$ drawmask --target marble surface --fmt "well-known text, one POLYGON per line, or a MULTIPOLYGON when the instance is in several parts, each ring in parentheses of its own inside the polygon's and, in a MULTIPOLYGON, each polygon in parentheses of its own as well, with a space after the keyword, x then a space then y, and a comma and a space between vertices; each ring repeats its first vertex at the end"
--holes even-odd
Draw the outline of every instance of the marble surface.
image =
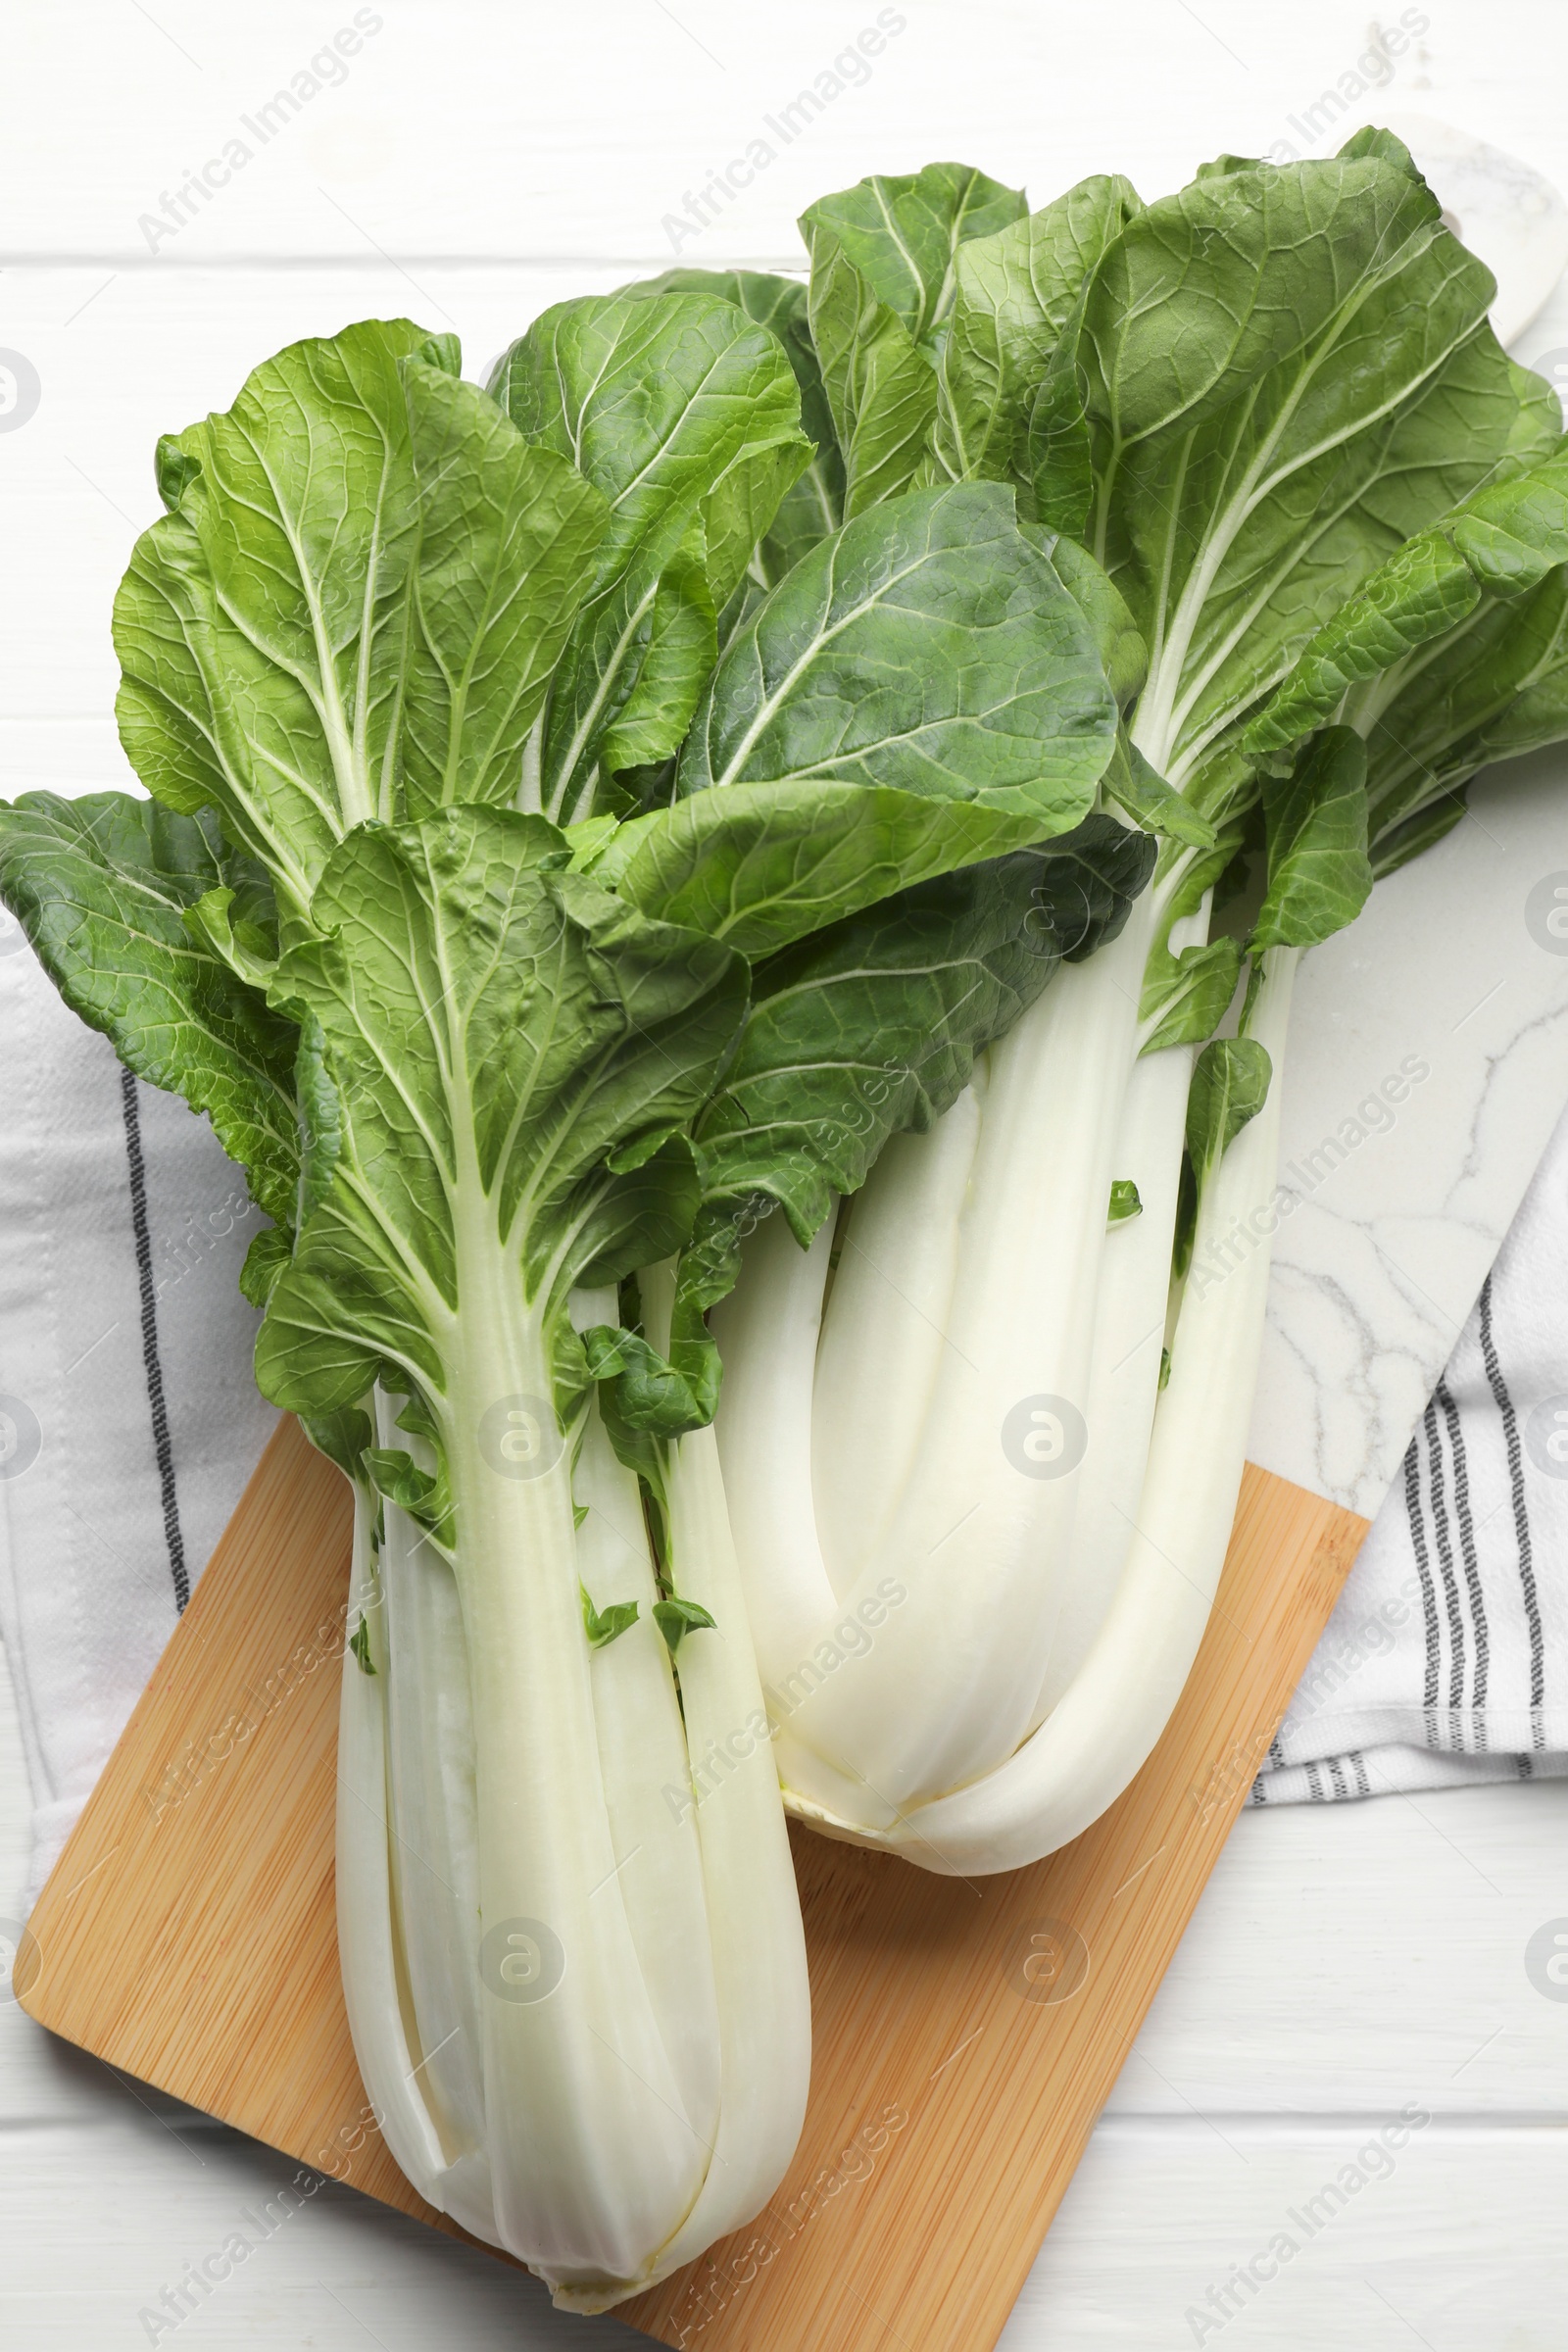
POLYGON ((1249 1452, 1256 1463, 1368 1517, 1374 1516, 1568 1096, 1568 938, 1554 939, 1542 910, 1555 873, 1568 891, 1568 751, 1557 748, 1493 770, 1472 789, 1470 815, 1437 848, 1378 885, 1357 922, 1302 958, 1297 985, 1282 1104, 1281 1182, 1296 1202, 1275 1236, 1268 1323, 1249 1452))

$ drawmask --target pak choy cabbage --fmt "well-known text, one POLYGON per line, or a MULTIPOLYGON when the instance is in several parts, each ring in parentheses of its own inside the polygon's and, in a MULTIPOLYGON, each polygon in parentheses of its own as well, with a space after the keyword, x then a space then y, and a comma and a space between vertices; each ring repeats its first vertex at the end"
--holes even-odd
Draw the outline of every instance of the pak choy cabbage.
POLYGON ((862 519, 943 484, 1008 483, 1020 520, 1094 614, 1122 720, 1101 802, 1158 840, 1156 875, 1113 939, 1023 1007, 941 1117, 904 1119, 868 1173, 849 1168, 832 1203, 785 1158, 768 1171, 764 1125, 747 1178, 784 1205, 746 1238, 740 1279, 711 1317, 727 1371, 716 1426, 731 1517, 788 1807, 802 1818, 945 1874, 1017 1868, 1075 1837, 1127 1786, 1169 1719, 1209 1614, 1240 1488, 1279 1200, 1277 1122, 1293 977, 1300 956, 1356 917, 1373 885, 1461 820, 1467 780, 1487 761, 1568 734, 1568 466, 1556 394, 1501 351, 1486 318, 1494 281, 1455 238, 1400 142, 1367 130, 1330 160, 1277 168, 1228 156, 1147 207, 1124 178, 1093 177, 1033 214, 1021 194, 950 165, 863 182, 808 210, 806 313, 843 466, 845 510, 862 519))
POLYGON ((0 812, 0 886, 64 997, 139 1076, 205 1111, 267 1216, 242 1277, 261 1317, 256 1378, 354 1484, 355 1565, 340 1721, 337 1883, 340 1954, 356 2053, 387 2145, 429 2202, 532 2266, 570 2308, 600 2310, 684 2263, 766 2202, 796 2144, 808 2089, 809 2018, 802 1934, 775 1767, 710 1428, 719 1370, 699 1298, 734 1273, 730 1196, 760 1091, 784 1089, 825 1205, 875 1151, 844 1070, 884 1054, 888 1123, 944 1108, 983 1046, 1058 966, 1126 917, 1153 849, 1096 805, 1118 726, 1094 622, 1000 482, 938 486, 842 522, 827 428, 801 429, 810 352, 722 291, 674 288, 563 304, 533 324, 483 388, 462 380, 455 344, 406 321, 368 321, 284 351, 252 373, 232 408, 158 444, 163 515, 137 540, 115 610, 121 739, 148 794, 26 795, 0 812), (814 1006, 780 1058, 781 1006, 809 986, 814 1006))

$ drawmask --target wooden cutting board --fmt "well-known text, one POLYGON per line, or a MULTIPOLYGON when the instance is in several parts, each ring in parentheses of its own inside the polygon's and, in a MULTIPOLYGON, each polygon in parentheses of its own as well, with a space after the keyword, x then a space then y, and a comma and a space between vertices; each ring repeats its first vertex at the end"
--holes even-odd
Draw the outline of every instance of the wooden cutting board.
MULTIPOLYGON (((972 1882, 935 1879, 899 1860, 794 1833, 811 1976, 815 2044, 810 2100, 802 2141, 782 2188, 756 2223, 619 2313, 664 2344, 752 2352, 990 2352, 1361 1542, 1367 1521, 1265 1471, 1248 1467, 1219 1598, 1189 1685, 1158 1747, 1123 1798, 1074 1844, 1027 1871, 972 1882)), ((351 1545, 348 1486, 286 1420, 274 1437, 35 1909, 13 1978, 32 2018, 121 2068, 355 2187, 461 2236, 412 2189, 378 2136, 352 2049, 338 1977, 333 1893, 335 1742, 351 1545)))

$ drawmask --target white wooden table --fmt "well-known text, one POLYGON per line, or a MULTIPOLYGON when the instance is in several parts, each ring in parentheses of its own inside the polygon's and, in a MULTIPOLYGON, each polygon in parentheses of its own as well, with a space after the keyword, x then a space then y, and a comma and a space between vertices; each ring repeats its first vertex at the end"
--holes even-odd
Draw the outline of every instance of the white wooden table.
MULTIPOLYGON (((1325 0, 1290 15, 1233 0, 1125 0, 1121 8, 808 0, 766 15, 702 0, 605 0, 593 11, 456 0, 220 7, 211 0, 14 0, 0 123, 0 347, 37 371, 37 408, 15 425, 0 396, 0 791, 90 789, 125 780, 113 729, 109 604, 134 531, 153 516, 153 439, 231 398, 248 367, 294 337, 396 311, 462 331, 472 374, 547 302, 683 262, 789 264, 800 207, 864 172, 956 155, 1046 197, 1093 169, 1124 169, 1149 196, 1179 183, 1206 153, 1307 146, 1330 94, 1388 73, 1387 107, 1455 120, 1568 184, 1568 24, 1554 0, 1450 0, 1383 17, 1407 34, 1396 63, 1372 57, 1365 0, 1325 0), (757 140, 773 149, 719 219, 684 233, 665 220, 757 140), (836 67, 863 28, 881 24, 881 51, 836 67), (177 194, 214 158, 208 197, 177 194)), ((1312 2352, 1561 2352, 1568 2296, 1568 2005, 1538 1992, 1523 1964, 1530 1935, 1568 1910, 1568 1784, 1243 1816, 1004 2340, 1009 2352, 1302 2346, 1312 2352), (1401 2111, 1425 2118, 1391 2161, 1355 2158, 1401 2111)), ((61 2046, 0 2008, 0 2341, 23 2352, 112 2352, 177 2334, 182 2352, 257 2344, 284 2351, 634 2343, 617 2323, 565 2320, 503 2268, 331 2187, 285 2224, 176 2330, 155 2331, 139 2314, 277 2192, 289 2165, 61 2046)), ((24 1872, 27 1798, 8 1686, 0 1681, 0 1912, 24 1872)), ((1526 357, 1568 341, 1568 312, 1558 309, 1526 357)))

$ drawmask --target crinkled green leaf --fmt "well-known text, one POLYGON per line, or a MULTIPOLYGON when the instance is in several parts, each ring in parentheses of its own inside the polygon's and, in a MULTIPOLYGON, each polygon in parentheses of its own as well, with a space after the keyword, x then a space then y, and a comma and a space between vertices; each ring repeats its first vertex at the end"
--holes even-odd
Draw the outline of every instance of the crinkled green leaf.
POLYGON ((937 382, 931 362, 894 311, 881 304, 830 230, 811 227, 809 215, 802 223, 812 256, 808 317, 845 475, 843 513, 847 520, 907 491, 923 475, 936 417, 937 382))
POLYGON ((1102 783, 1105 797, 1123 808, 1141 829, 1162 835, 1189 848, 1205 849, 1213 847, 1218 837, 1214 825, 1161 778, 1123 732, 1102 783))
POLYGON ((684 1598, 669 1596, 654 1602, 652 1612, 672 1658, 688 1632, 714 1628, 715 1621, 709 1611, 700 1604, 684 1598))
POLYGON ((1077 356, 1079 334, 1087 289, 1073 321, 1061 338, 1031 401, 1025 432, 1022 469, 1027 477, 1033 513, 1040 524, 1076 540, 1088 536, 1096 487, 1094 442, 1085 407, 1077 356))
POLYGON ((1537 416, 1486 321, 1492 278, 1443 226, 1438 202, 1422 181, 1374 145, 1330 161, 1212 174, 1130 220, 1089 279, 1073 364, 1092 443, 1095 493, 1086 541, 1118 585, 1152 649, 1152 670, 1138 710, 1139 746, 1179 789, 1226 728, 1283 677, 1307 640, 1401 544, 1475 489, 1518 446, 1522 411, 1537 416))
POLYGON ((613 1381, 618 1420, 627 1428, 663 1439, 674 1439, 710 1421, 717 1401, 718 1364, 716 1349, 709 1341, 694 1362, 688 1346, 686 1366, 661 1354, 639 1333, 608 1326, 594 1326, 582 1333, 590 1372, 595 1381, 613 1381))
POLYGON ((1091 628, 1104 673, 1119 707, 1125 710, 1141 691, 1148 675, 1149 650, 1123 599, 1099 564, 1072 538, 1059 531, 1046 531, 1035 525, 1023 524, 1026 534, 1035 538, 1063 587, 1078 605, 1091 628))
POLYGON ((1194 175, 1196 181, 1227 176, 1234 172, 1256 171, 1260 165, 1260 159, 1223 153, 1217 157, 1199 165, 1194 175))
POLYGON ((182 918, 187 934, 216 956, 245 985, 265 995, 275 967, 278 943, 275 915, 269 889, 263 920, 246 915, 244 899, 229 885, 217 885, 184 909, 182 918))
POLYGON ((368 1482, 364 1466, 364 1456, 371 1442, 373 1431, 368 1414, 357 1407, 349 1407, 326 1415, 301 1415, 301 1425, 312 1445, 356 1483, 368 1488, 368 1482))
POLYGON ((799 222, 811 260, 808 318, 844 467, 846 519, 909 489, 926 471, 937 410, 935 362, 956 291, 956 258, 965 241, 990 235, 1026 210, 1023 196, 963 166, 934 165, 913 175, 872 177, 811 206, 799 222))
POLYGON ((613 1603, 601 1612, 594 1604, 585 1587, 579 1583, 580 1601, 585 1633, 591 1645, 595 1647, 606 1646, 637 1621, 639 1610, 636 1601, 613 1603))
POLYGON ((269 1225, 256 1233, 249 1244, 239 1277, 239 1287, 247 1301, 259 1310, 264 1309, 275 1282, 292 1255, 291 1236, 280 1228, 269 1225))
POLYGON ((732 787, 720 795, 703 793, 625 823, 594 864, 595 877, 649 914, 698 928, 754 957, 764 956, 915 880, 922 880, 1028 844, 1040 830, 1033 820, 875 785, 785 782, 732 787))
POLYGON ((883 786, 1002 815, 1034 818, 1040 834, 1066 830, 1085 813, 1115 743, 1116 711, 1083 613, 1016 520, 1009 488, 976 482, 920 493, 856 520, 798 564, 726 650, 680 754, 675 789, 681 798, 716 789, 785 782, 883 786))
POLYGON ((1568 728, 1568 466, 1557 441, 1544 462, 1518 466, 1404 546, 1309 643, 1296 668, 1246 732, 1263 755, 1290 743, 1336 711, 1366 740, 1370 858, 1375 873, 1389 872, 1449 831, 1463 811, 1462 788, 1482 765, 1560 739, 1568 728))
POLYGON ((701 528, 697 524, 661 575, 655 592, 635 684, 600 739, 600 758, 608 775, 644 767, 663 760, 684 734, 718 654, 716 622, 701 528))
POLYGON ((726 604, 785 490, 812 456, 800 428, 800 390, 780 341, 727 299, 677 291, 649 298, 626 294, 570 301, 546 312, 497 364, 489 388, 523 435, 568 459, 609 501, 610 520, 584 604, 550 692, 538 751, 532 804, 564 820, 587 816, 616 758, 633 765, 674 752, 712 660, 709 638, 662 632, 660 692, 626 720, 627 738, 612 736, 656 641, 656 612, 662 581, 701 535, 713 606, 726 604), (677 690, 670 672, 677 644, 684 654, 684 681, 677 690))
MULTIPOLYGON (((1409 662, 1420 650, 1457 630, 1487 596, 1509 599, 1531 592, 1568 560, 1568 459, 1555 449, 1544 463, 1476 493, 1443 521, 1405 543, 1309 641, 1287 680, 1246 730, 1246 746, 1258 753, 1284 748, 1333 715, 1348 695, 1409 662)), ((1375 694, 1348 705, 1346 716, 1372 715, 1386 696, 1375 694)))
POLYGON ((298 1164, 293 1081, 296 1030, 183 919, 187 910, 219 891, 252 908, 251 934, 265 944, 267 936, 254 917, 267 911, 266 882, 245 858, 225 849, 213 810, 189 817, 117 792, 67 800, 38 792, 0 810, 0 895, 18 917, 63 998, 84 1021, 108 1036, 125 1066, 207 1113, 222 1146, 247 1172, 252 1198, 278 1224, 292 1226, 298 1164))
POLYGON ((677 267, 657 277, 621 288, 622 293, 644 299, 669 292, 707 293, 731 302, 779 338, 796 377, 801 399, 801 427, 815 451, 809 463, 785 492, 756 547, 750 567, 757 587, 773 586, 806 551, 838 528, 844 519, 844 470, 808 321, 805 282, 751 270, 713 270, 677 267))
POLYGON ((609 520, 605 503, 563 457, 528 445, 477 389, 455 380, 456 347, 405 321, 368 322, 290 348, 252 372, 233 408, 186 430, 160 472, 177 507, 139 539, 116 605, 116 642, 123 673, 117 710, 126 753, 156 798, 185 812, 216 806, 229 837, 266 864, 286 922, 303 923, 321 867, 347 829, 457 798, 514 802, 522 782, 522 751, 609 520))
POLYGON ((1027 212, 1023 191, 1008 188, 967 166, 940 162, 909 175, 871 175, 849 189, 820 199, 810 207, 800 225, 815 257, 815 239, 830 234, 880 304, 898 318, 915 343, 926 340, 947 321, 957 292, 957 260, 965 242, 988 237, 1027 212))
POLYGON ((1481 590, 1468 564, 1441 530, 1430 530, 1406 542, 1309 641, 1286 681, 1246 730, 1243 743, 1259 754, 1285 748, 1332 715, 1351 688, 1392 668, 1416 648, 1448 631, 1480 602, 1481 590))
POLYGON ((1366 750, 1361 738, 1348 727, 1326 728, 1314 741, 1289 779, 1269 781, 1262 787, 1268 860, 1266 893, 1248 947, 1254 956, 1280 946, 1303 948, 1318 944, 1355 919, 1371 891, 1373 876, 1367 854, 1366 750))
POLYGON ((1348 712, 1367 740, 1370 836, 1379 859, 1396 828, 1445 801, 1457 818, 1457 792, 1483 765, 1559 741, 1568 731, 1568 572, 1559 567, 1535 590, 1515 600, 1486 602, 1450 634, 1376 684, 1373 707, 1348 712))
POLYGON ((951 479, 985 478, 1033 482, 1023 444, 1031 406, 1057 343, 1070 321, 1081 287, 1109 241, 1141 205, 1130 183, 1118 176, 1086 178, 1054 203, 957 249, 952 322, 943 349, 933 449, 937 473, 951 479))
POLYGON ((630 1138, 694 1116, 728 1054, 745 1006, 746 966, 723 946, 650 921, 561 863, 562 836, 540 817, 461 807, 398 828, 363 827, 328 861, 316 906, 325 934, 288 949, 275 985, 318 1023, 342 1135, 324 1193, 302 1225, 294 1257, 272 1291, 256 1359, 264 1393, 297 1410, 328 1414, 403 1374, 416 1393, 444 1394, 464 1298, 461 1265, 504 1261, 517 1294, 550 1345, 571 1285, 669 1253, 688 1233, 698 1200, 689 1147, 668 1142, 629 1174, 612 1174, 606 1158, 630 1138))
POLYGON ((1084 815, 1115 742, 1116 709, 1098 658, 1096 628, 1013 514, 1009 489, 973 483, 920 494, 863 517, 804 559, 726 649, 680 757, 674 804, 627 823, 595 860, 596 877, 649 913, 722 937, 754 958, 907 886, 1066 830, 1084 815))
POLYGON ((424 331, 407 320, 357 323, 334 338, 295 344, 252 372, 233 407, 179 435, 178 507, 139 538, 115 606, 115 642, 123 674, 116 710, 126 756, 157 799, 188 814, 215 805, 230 837, 267 864, 285 913, 303 913, 319 871, 345 829, 367 816, 395 814, 399 732, 406 667, 410 579, 417 549, 418 514, 400 363, 424 347, 424 331))
POLYGON ((442 1548, 450 1550, 455 1532, 452 1496, 444 1466, 433 1473, 417 1467, 407 1449, 366 1446, 360 1456, 365 1476, 372 1489, 422 1528, 442 1548))
POLYGON ((1241 971, 1242 948, 1234 939, 1222 937, 1200 945, 1190 946, 1173 955, 1164 945, 1156 945, 1148 959, 1138 1011, 1146 1032, 1140 1051, 1150 1053, 1180 1045, 1198 1043, 1211 1036, 1234 997, 1241 971))
POLYGON ((563 456, 529 443, 482 391, 413 360, 404 367, 420 526, 403 739, 404 808, 410 816, 458 801, 515 806, 521 785, 524 744, 540 710, 611 520, 606 500, 563 456))

